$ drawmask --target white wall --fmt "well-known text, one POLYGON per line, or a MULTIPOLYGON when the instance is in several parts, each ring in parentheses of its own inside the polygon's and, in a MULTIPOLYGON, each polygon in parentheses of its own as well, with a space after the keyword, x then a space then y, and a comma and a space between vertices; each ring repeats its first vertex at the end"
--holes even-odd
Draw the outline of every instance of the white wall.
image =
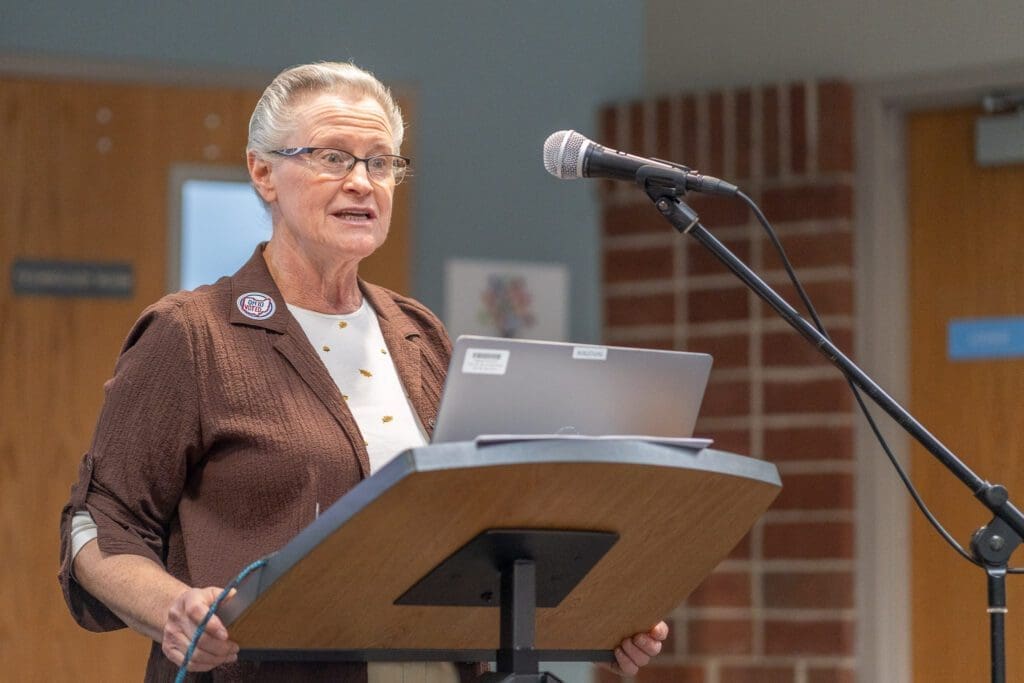
POLYGON ((837 77, 857 81, 1024 61, 1024 3, 1019 0, 723 0, 716 2, 646 0, 645 80, 648 91, 664 93, 820 77, 837 77))

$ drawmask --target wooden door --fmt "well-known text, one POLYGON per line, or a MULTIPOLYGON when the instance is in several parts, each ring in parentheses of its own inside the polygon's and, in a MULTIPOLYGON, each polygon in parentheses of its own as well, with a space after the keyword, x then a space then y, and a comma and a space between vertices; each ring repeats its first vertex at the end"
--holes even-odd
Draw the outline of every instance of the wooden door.
MULTIPOLYGON (((0 78, 0 140, 5 141, 0 173, 0 271, 0 475, 0 660, 3 680, 139 680, 149 644, 130 632, 94 635, 76 626, 64 606, 56 579, 59 561, 57 523, 82 453, 87 449, 102 398, 102 384, 110 375, 123 338, 140 311, 165 293, 169 168, 180 163, 243 166, 248 118, 260 92, 246 89, 172 87, 0 78), (15 295, 11 285, 11 265, 19 259, 129 263, 136 283, 131 298, 73 298, 15 295)), ((403 290, 408 282, 409 193, 403 186, 396 196, 395 220, 387 249, 368 270, 370 279, 403 290)))
MULTIPOLYGON (((908 173, 910 228, 911 409, 914 414, 981 477, 1007 486, 1018 506, 1024 504, 1024 358, 950 361, 947 349, 947 324, 956 319, 1024 315, 1024 165, 980 169, 973 161, 973 128, 979 109, 916 113, 908 118, 908 173)), ((912 639, 914 680, 922 683, 988 681, 988 624, 985 573, 954 554, 915 509, 912 513, 912 639)), ((991 518, 964 486, 917 446, 912 455, 912 476, 935 513, 965 547, 972 531, 991 518)), ((1008 681, 1024 679, 1024 576, 1008 578, 1008 681)), ((1016 553, 1013 564, 1024 565, 1024 552, 1016 553)))

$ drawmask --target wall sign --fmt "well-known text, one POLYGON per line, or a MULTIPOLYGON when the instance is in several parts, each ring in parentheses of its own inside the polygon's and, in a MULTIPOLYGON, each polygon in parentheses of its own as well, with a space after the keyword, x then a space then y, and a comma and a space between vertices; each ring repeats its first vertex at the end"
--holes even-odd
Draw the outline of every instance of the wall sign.
POLYGON ((999 318, 986 318, 953 320, 948 323, 948 357, 952 360, 973 360, 1024 357, 1024 317, 1001 317, 999 318))
POLYGON ((134 292, 134 277, 132 264, 126 263, 106 263, 18 259, 11 265, 11 285, 15 295, 97 298, 131 298, 134 292))

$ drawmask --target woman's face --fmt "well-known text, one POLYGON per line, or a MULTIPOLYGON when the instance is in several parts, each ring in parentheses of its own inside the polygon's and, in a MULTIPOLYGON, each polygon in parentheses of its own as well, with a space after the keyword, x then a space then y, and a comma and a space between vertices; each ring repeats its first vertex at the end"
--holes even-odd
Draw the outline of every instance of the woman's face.
MULTIPOLYGON (((365 163, 357 162, 351 171, 341 180, 321 175, 306 155, 273 158, 269 163, 250 153, 249 163, 254 185, 270 207, 273 221, 274 239, 284 239, 314 262, 330 263, 339 260, 359 260, 373 253, 386 240, 391 218, 395 182, 391 180, 379 182, 370 180, 365 163)), ((281 148, 308 147, 327 147, 339 149, 361 158, 394 153, 392 131, 381 105, 373 98, 355 98, 337 94, 321 93, 300 100, 292 109, 296 126, 281 148)))

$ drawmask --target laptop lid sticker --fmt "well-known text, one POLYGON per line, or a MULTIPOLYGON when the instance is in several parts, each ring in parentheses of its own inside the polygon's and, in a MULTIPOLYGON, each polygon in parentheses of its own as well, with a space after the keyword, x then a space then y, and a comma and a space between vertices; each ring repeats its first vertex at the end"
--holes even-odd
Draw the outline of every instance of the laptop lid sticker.
POLYGON ((577 346, 573 348, 572 358, 576 360, 598 360, 603 361, 607 359, 608 348, 604 347, 586 346, 577 346))
POLYGON ((462 373, 467 374, 503 375, 506 373, 510 354, 509 350, 482 348, 467 348, 462 367, 462 373))

